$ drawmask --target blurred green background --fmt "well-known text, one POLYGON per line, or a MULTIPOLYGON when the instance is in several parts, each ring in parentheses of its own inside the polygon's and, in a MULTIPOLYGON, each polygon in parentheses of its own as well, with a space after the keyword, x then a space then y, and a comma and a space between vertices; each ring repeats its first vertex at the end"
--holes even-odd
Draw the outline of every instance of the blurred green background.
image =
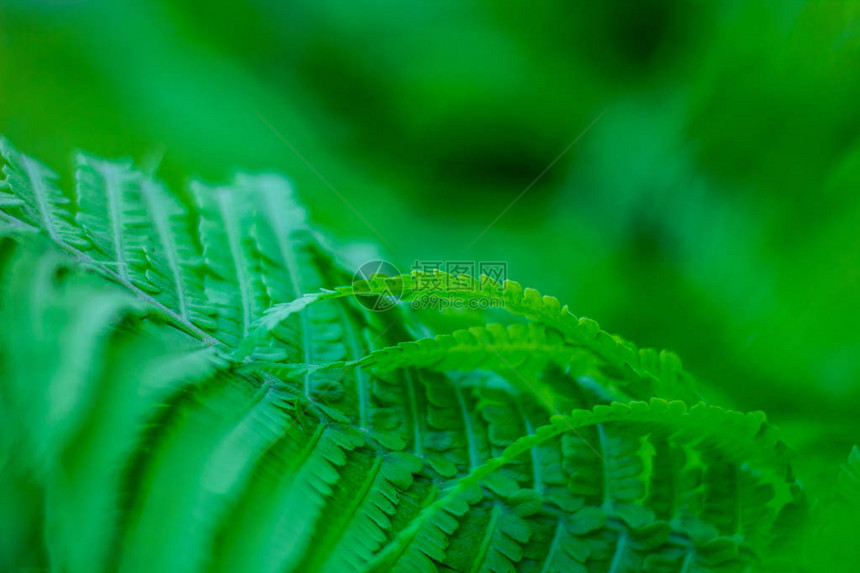
POLYGON ((531 5, 474 0, 451 2, 253 1, 221 4, 143 0, 115 2, 3 0, 0 12, 0 131, 19 147, 59 170, 70 186, 72 151, 82 148, 106 156, 132 156, 177 186, 190 175, 223 182, 239 169, 281 171, 291 177, 317 223, 340 238, 344 255, 357 263, 374 256, 374 247, 405 271, 417 260, 506 260, 510 278, 560 297, 578 314, 594 317, 607 329, 644 345, 676 350, 714 399, 742 409, 764 409, 803 455, 799 461, 808 478, 829 481, 852 443, 860 442, 860 34, 860 4, 853 2, 544 2, 531 5), (580 134, 581 138, 493 225, 486 229, 580 134))

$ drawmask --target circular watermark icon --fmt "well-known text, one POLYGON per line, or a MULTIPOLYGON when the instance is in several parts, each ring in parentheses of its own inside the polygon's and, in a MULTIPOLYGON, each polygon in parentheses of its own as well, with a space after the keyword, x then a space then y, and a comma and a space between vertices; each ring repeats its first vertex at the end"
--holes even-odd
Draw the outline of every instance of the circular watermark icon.
MULTIPOLYGON (((390 281, 383 283, 384 287, 382 292, 371 294, 363 294, 355 293, 354 297, 357 302, 369 310, 376 312, 383 312, 389 310, 398 304, 403 293, 403 287, 401 282, 390 281)), ((392 263, 382 260, 373 260, 362 264, 356 271, 353 277, 352 284, 354 288, 364 282, 376 278, 384 277, 393 278, 399 277, 401 273, 392 263)))

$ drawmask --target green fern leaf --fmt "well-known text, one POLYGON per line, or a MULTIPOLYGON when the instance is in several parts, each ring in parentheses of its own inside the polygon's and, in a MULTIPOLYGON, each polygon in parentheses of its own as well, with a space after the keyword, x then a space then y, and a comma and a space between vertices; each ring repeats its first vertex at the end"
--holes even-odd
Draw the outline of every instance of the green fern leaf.
POLYGON ((397 277, 376 276, 368 280, 357 281, 351 286, 306 295, 289 303, 272 307, 253 329, 251 341, 263 337, 283 321, 319 301, 355 296, 384 295, 395 292, 401 301, 406 302, 429 296, 462 301, 502 301, 504 309, 555 329, 571 344, 587 349, 613 369, 616 376, 632 387, 628 390, 633 396, 644 397, 683 390, 693 395, 698 395, 692 387, 691 376, 682 370, 680 361, 675 355, 666 352, 656 353, 650 349, 640 350, 630 343, 601 330, 596 322, 590 319, 577 317, 553 297, 543 296, 533 289, 524 289, 517 283, 507 280, 503 286, 486 276, 479 280, 465 275, 455 276, 437 271, 431 274, 415 271, 411 274, 397 277))
MULTIPOLYGON (((195 209, 174 198, 162 184, 129 163, 79 155, 74 196, 60 192, 55 173, 2 142, 6 179, 0 192, 0 310, 1 412, 12 421, 0 436, 0 462, 31 481, 27 502, 47 517, 29 521, 23 536, 46 541, 32 558, 19 553, 3 562, 70 571, 525 571, 750 571, 768 563, 786 513, 803 506, 787 462, 789 452, 759 412, 745 415, 705 404, 675 355, 637 347, 576 316, 556 300, 510 282, 417 273, 324 290, 349 276, 321 246, 286 180, 276 175, 239 175, 230 186, 191 185, 195 209), (429 295, 458 300, 502 300, 507 311, 528 318, 528 324, 493 324, 415 341, 407 334, 416 324, 399 312, 371 313, 349 299, 354 295, 380 295, 393 287, 405 302, 429 295)), ((854 456, 840 479, 851 496, 852 487, 854 456)))
POLYGON ((37 161, 19 152, 4 138, 0 138, 0 153, 7 163, 2 170, 6 178, 3 186, 14 192, 15 200, 6 196, 4 208, 13 210, 9 214, 20 219, 23 223, 40 228, 55 242, 77 249, 85 249, 90 246, 80 230, 74 225, 72 214, 68 207, 72 201, 57 187, 58 175, 37 161))

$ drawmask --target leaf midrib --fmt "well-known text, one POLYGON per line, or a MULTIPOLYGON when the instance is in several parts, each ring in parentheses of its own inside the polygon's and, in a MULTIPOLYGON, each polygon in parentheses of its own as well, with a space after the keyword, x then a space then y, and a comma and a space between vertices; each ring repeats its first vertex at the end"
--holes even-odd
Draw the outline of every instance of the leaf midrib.
POLYGON ((188 310, 188 304, 186 298, 184 278, 177 255, 177 247, 170 224, 170 217, 156 196, 157 191, 151 187, 155 184, 145 179, 141 185, 141 195, 147 203, 148 211, 152 218, 156 232, 161 241, 171 275, 176 286, 175 290, 181 318, 190 324, 191 322, 188 310))

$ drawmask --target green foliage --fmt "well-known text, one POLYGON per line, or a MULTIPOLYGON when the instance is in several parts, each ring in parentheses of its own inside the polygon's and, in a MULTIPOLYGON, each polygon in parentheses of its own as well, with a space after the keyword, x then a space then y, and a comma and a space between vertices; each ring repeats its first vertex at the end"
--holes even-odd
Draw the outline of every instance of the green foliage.
MULTIPOLYGON (((16 529, 0 546, 0 568, 46 567, 58 571, 155 571, 366 572, 378 571, 669 572, 812 570, 828 549, 814 533, 805 544, 786 541, 833 521, 814 517, 790 465, 790 453, 761 413, 742 414, 705 403, 675 355, 637 347, 602 330, 593 320, 576 317, 556 300, 509 281, 418 274, 374 278, 332 290, 350 275, 321 244, 287 182, 277 175, 239 175, 228 187, 191 182, 188 205, 129 162, 78 156, 74 195, 62 191, 55 173, 3 141, 0 320, 1 522, 16 529), (519 322, 491 324, 414 341, 416 318, 398 310, 374 314, 353 298, 393 292, 407 301, 425 295, 462 300, 498 298, 519 322)), ((822 511, 855 515, 860 458, 855 450, 838 479, 844 499, 822 511)))

